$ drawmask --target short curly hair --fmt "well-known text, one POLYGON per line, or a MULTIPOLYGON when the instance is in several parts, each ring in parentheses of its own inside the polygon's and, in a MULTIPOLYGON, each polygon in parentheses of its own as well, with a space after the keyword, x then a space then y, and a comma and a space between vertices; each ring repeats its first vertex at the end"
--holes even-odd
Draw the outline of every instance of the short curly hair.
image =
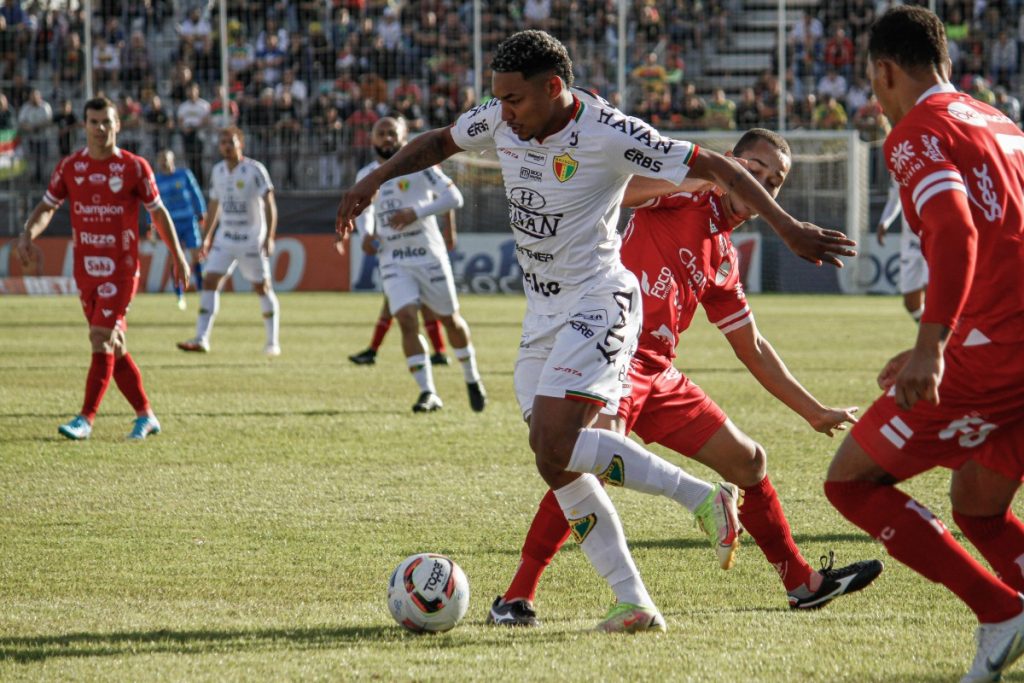
POLYGON ((889 59, 904 69, 933 68, 943 75, 949 58, 945 28, 942 22, 934 13, 923 7, 905 5, 891 8, 869 28, 868 52, 871 59, 889 59))
POLYGON ((551 70, 565 82, 568 87, 573 85, 572 62, 564 45, 548 33, 540 30, 524 30, 509 36, 498 46, 490 65, 493 72, 500 73, 522 72, 524 80, 551 70))

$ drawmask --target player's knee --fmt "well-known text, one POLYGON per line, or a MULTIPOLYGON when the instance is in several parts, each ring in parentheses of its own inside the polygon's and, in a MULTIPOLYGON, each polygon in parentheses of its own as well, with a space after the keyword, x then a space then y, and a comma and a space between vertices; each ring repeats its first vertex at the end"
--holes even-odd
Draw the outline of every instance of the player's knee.
POLYGON ((752 447, 748 453, 748 457, 743 460, 736 478, 738 483, 744 486, 751 486, 763 480, 767 473, 767 457, 766 452, 763 446, 756 442, 751 442, 752 447))
POLYGON ((419 326, 416 306, 406 306, 394 313, 394 318, 398 323, 403 333, 407 333, 414 334, 418 332, 419 326))
POLYGON ((538 468, 542 475, 546 472, 558 473, 564 470, 570 459, 578 434, 578 430, 567 430, 563 426, 548 423, 534 415, 531 419, 531 424, 529 440, 531 448, 535 454, 538 468))

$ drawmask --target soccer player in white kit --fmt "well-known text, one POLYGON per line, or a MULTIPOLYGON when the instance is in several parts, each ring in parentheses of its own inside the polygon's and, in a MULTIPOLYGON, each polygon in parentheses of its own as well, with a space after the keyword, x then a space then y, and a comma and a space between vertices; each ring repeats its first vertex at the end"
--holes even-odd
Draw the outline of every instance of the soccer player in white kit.
POLYGON ((783 211, 739 163, 686 142, 665 138, 641 120, 626 116, 601 99, 573 87, 572 65, 564 46, 544 31, 528 30, 512 35, 499 46, 491 63, 494 99, 461 115, 452 127, 425 132, 343 195, 336 225, 343 235, 351 231, 354 218, 369 205, 375 192, 386 180, 429 167, 462 150, 497 149, 528 303, 514 376, 516 394, 529 428, 529 440, 540 474, 553 491, 584 554, 614 592, 617 603, 597 628, 604 631, 629 632, 665 629, 665 621, 648 594, 630 554, 615 507, 589 466, 603 461, 625 469, 634 488, 648 493, 674 491, 692 481, 682 470, 613 431, 589 428, 600 410, 615 411, 641 323, 639 283, 619 260, 618 209, 627 183, 634 173, 679 184, 688 174, 712 180, 737 196, 772 225, 795 252, 813 262, 840 263, 834 254, 853 254, 843 234, 800 223, 783 211))
POLYGON ((269 258, 273 253, 277 222, 277 211, 273 185, 266 169, 262 163, 244 156, 244 132, 232 125, 219 133, 219 149, 223 157, 212 169, 208 222, 201 252, 206 262, 195 335, 193 339, 176 344, 180 350, 191 352, 209 352, 213 324, 219 307, 220 291, 226 278, 237 265, 246 279, 252 283, 260 301, 266 332, 265 354, 269 357, 279 356, 279 303, 272 286, 269 258))
MULTIPOLYGON (((374 236, 379 240, 378 256, 382 285, 390 307, 402 330, 403 348, 409 369, 420 389, 419 397, 412 408, 413 412, 432 412, 443 407, 433 381, 431 363, 425 339, 420 335, 418 318, 421 305, 428 305, 445 327, 454 354, 462 366, 472 409, 478 413, 485 408, 486 396, 478 371, 468 325, 460 314, 453 275, 445 243, 435 217, 462 206, 464 197, 438 166, 384 181, 370 206, 357 219, 359 233, 374 236)), ((371 132, 371 142, 379 159, 359 170, 357 181, 372 173, 406 144, 408 133, 404 119, 385 117, 376 122, 371 132)))
POLYGON ((915 322, 919 322, 924 311, 924 296, 928 281, 928 266, 921 249, 920 237, 911 230, 902 212, 899 194, 900 185, 893 179, 877 229, 877 240, 880 245, 884 244, 885 235, 897 217, 901 217, 899 289, 903 297, 904 306, 915 322))

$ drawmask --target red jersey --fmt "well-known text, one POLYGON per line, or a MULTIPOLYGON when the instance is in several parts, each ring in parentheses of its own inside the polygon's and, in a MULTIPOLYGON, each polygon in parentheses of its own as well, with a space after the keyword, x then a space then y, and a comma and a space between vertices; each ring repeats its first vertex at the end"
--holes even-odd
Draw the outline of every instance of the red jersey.
POLYGON ((730 238, 731 229, 726 222, 720 199, 710 192, 694 194, 682 192, 653 199, 635 211, 627 228, 621 252, 622 263, 639 278, 642 290, 643 322, 636 356, 647 363, 662 367, 669 367, 675 357, 679 335, 690 326, 699 303, 703 305, 708 319, 725 334, 752 322, 753 318, 740 282, 738 257, 730 238))
POLYGON ((90 157, 86 148, 64 158, 56 167, 43 198, 44 203, 56 209, 68 198, 74 242, 74 276, 79 283, 87 286, 102 281, 139 276, 138 242, 138 206, 141 201, 150 212, 162 205, 151 167, 145 159, 118 148, 108 159, 97 160, 90 157))
POLYGON ((922 250, 933 275, 926 294, 923 322, 935 322, 953 327, 964 345, 996 341, 1011 342, 1024 338, 1024 164, 1024 134, 1010 119, 991 106, 952 90, 952 86, 940 85, 928 90, 890 133, 883 146, 888 165, 900 188, 901 201, 909 227, 921 237, 922 250))

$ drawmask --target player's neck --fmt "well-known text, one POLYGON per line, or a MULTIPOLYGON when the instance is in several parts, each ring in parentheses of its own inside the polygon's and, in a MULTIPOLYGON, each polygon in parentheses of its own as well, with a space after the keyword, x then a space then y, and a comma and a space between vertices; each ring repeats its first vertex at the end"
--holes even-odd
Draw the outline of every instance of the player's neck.
POLYGON ((97 147, 90 145, 87 148, 89 157, 96 160, 105 160, 116 154, 117 150, 116 144, 108 147, 97 147))
POLYGON ((244 159, 244 156, 240 156, 236 159, 225 159, 229 170, 233 171, 244 159))
POLYGON ((576 112, 578 104, 576 99, 568 90, 564 90, 561 96, 555 112, 552 116, 547 127, 535 138, 540 142, 564 129, 576 112))
POLYGON ((885 111, 886 115, 894 126, 916 106, 923 95, 933 88, 941 84, 948 83, 937 73, 932 71, 918 77, 904 73, 905 82, 899 93, 894 111, 885 111))

